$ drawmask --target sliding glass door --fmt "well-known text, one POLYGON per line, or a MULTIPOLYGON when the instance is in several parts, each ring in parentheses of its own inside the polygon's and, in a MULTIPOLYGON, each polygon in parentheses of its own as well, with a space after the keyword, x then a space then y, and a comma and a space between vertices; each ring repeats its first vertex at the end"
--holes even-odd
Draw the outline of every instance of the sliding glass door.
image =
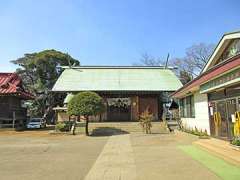
POLYGON ((227 111, 228 109, 227 114, 228 128, 229 134, 228 132, 228 137, 231 139, 233 136, 233 125, 235 117, 234 118, 235 114, 236 110, 237 112, 237 100, 236 98, 234 99, 227 100, 227 111))
POLYGON ((226 101, 218 101, 217 104, 217 112, 220 114, 221 118, 221 123, 219 129, 219 135, 220 137, 227 138, 228 136, 228 129, 227 114, 227 110, 226 101))
POLYGON ((233 131, 234 115, 236 111, 240 111, 240 98, 233 98, 229 99, 217 101, 214 101, 209 104, 211 104, 210 113, 210 119, 211 133, 220 138, 229 139, 231 139, 233 136, 233 131), (214 122, 214 114, 216 114, 216 113, 220 115, 221 121, 218 128, 216 125, 214 122), (216 129, 217 127, 217 131, 216 129))

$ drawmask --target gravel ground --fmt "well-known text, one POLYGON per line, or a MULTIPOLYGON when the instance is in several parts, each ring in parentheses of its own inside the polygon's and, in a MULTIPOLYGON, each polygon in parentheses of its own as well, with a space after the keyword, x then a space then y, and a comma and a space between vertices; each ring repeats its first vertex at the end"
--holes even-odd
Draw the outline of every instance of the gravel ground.
POLYGON ((94 176, 96 180, 101 180, 105 179, 106 172, 108 172, 108 180, 122 179, 153 180, 165 179, 170 180, 182 179, 187 180, 203 180, 201 179, 216 180, 220 178, 207 167, 184 152, 178 147, 183 146, 191 146, 194 141, 199 139, 195 136, 189 135, 185 133, 155 134, 149 134, 135 133, 127 134, 116 131, 115 133, 105 134, 97 131, 93 136, 87 137, 83 135, 49 135, 48 131, 30 131, 20 132, 6 131, 0 132, 0 179, 9 180, 45 180, 49 179, 64 180, 82 180, 88 173, 88 177, 94 176))
POLYGON ((0 179, 9 180, 45 180, 49 179, 66 180, 70 180, 83 179, 86 175, 94 163, 100 153, 108 138, 109 137, 87 137, 79 135, 75 136, 69 135, 48 135, 48 132, 44 131, 38 131, 16 132, 10 131, 8 132, 0 132, 0 179))

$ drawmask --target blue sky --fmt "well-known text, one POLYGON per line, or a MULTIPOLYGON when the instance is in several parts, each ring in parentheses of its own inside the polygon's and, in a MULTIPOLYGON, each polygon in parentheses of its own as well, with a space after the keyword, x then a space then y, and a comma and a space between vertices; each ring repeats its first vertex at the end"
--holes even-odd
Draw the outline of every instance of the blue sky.
POLYGON ((0 72, 14 71, 15 67, 9 61, 22 56, 26 53, 30 53, 47 49, 54 49, 69 53, 73 57, 80 60, 83 65, 131 65, 139 60, 142 54, 146 52, 154 56, 166 58, 168 51, 172 57, 180 57, 184 56, 185 49, 194 44, 202 42, 207 43, 217 43, 223 33, 231 31, 240 30, 240 12, 239 14, 240 1, 236 0, 203 0, 199 1, 181 0, 91 0, 43 0, 39 1, 31 0, 10 0, 6 1, 2 0, 0 3, 0 72))

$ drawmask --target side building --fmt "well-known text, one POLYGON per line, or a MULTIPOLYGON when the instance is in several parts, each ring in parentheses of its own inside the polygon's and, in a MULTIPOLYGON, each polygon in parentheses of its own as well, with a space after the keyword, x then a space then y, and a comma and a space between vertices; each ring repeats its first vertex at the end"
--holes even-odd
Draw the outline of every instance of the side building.
POLYGON ((197 127, 199 129, 206 130, 211 135, 219 138, 228 139, 232 138, 233 134, 233 124, 235 121, 235 112, 240 111, 240 32, 233 32, 231 33, 224 34, 209 59, 201 74, 196 78, 182 87, 172 94, 173 98, 179 99, 180 109, 180 114, 183 124, 189 128, 193 128, 197 127))
POLYGON ((106 107, 106 111, 98 117, 91 117, 92 121, 99 121, 97 122, 106 121, 137 121, 141 113, 148 109, 153 115, 155 120, 161 120, 162 118, 163 106, 168 100, 167 96, 182 86, 182 85, 174 73, 171 68, 157 67, 151 67, 117 66, 82 66, 78 67, 65 67, 63 72, 57 81, 52 90, 57 93, 69 93, 64 101, 65 107, 55 107, 58 117, 58 121, 62 121, 67 120, 68 116, 66 114, 66 105, 73 95, 79 92, 88 91, 92 91, 98 93, 104 100, 106 107))
POLYGON ((24 90, 21 79, 16 73, 0 73, 0 128, 15 128, 24 125, 27 119, 27 109, 23 107, 23 101, 26 100, 31 99, 34 97, 32 95, 24 90))

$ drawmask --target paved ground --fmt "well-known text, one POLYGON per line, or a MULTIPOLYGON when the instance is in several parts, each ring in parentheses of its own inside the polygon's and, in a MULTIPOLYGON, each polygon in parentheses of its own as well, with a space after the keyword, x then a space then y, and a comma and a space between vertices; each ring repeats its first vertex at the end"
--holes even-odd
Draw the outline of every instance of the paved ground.
POLYGON ((107 140, 107 137, 93 137, 95 138, 80 136, 50 136, 45 133, 42 134, 38 132, 10 133, 11 135, 6 136, 5 133, 1 132, 0 139, 0 179, 7 180, 50 180, 48 179, 57 180, 76 180, 83 179, 96 160, 107 140))
POLYGON ((117 180, 125 180, 123 179, 129 180, 136 179, 136 168, 133 151, 130 140, 130 134, 124 134, 126 135, 122 135, 112 136, 110 137, 102 152, 96 161, 94 165, 86 177, 85 180, 95 180, 97 179, 102 180, 106 179, 112 180, 116 179, 117 180))
POLYGON ((100 132, 100 136, 85 137, 81 135, 73 136, 55 136, 37 132, 17 133, 12 133, 8 134, 0 132, 0 179, 9 180, 21 179, 28 180, 36 179, 79 180, 83 179, 88 180, 120 180, 130 180, 134 179, 141 180, 181 179, 186 180, 190 179, 199 180, 206 179, 211 180, 220 179, 217 174, 212 171, 202 163, 183 151, 178 147, 185 146, 191 146, 192 142, 197 141, 196 137, 181 133, 169 134, 157 134, 147 135, 140 133, 113 135, 115 136, 104 136, 100 132))
POLYGON ((183 134, 166 134, 164 135, 152 135, 148 136, 138 135, 132 135, 131 139, 134 152, 137 169, 137 179, 140 180, 152 179, 161 180, 174 180, 179 179, 188 180, 201 180, 205 179, 212 180, 218 179, 218 177, 213 173, 199 163, 194 160, 189 156, 177 148, 180 145, 186 145, 191 144, 192 141, 197 140, 192 136, 186 136, 183 134))

